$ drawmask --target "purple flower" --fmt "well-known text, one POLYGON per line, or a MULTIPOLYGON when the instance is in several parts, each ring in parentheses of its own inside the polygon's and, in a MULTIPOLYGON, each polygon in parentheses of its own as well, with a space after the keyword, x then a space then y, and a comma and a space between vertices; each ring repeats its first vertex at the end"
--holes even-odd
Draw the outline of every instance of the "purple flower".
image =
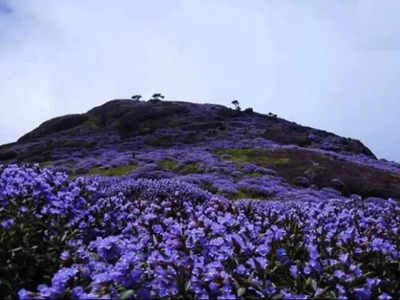
POLYGON ((212 282, 209 283, 209 287, 211 292, 215 294, 216 293, 217 293, 219 289, 219 285, 212 281, 212 282))
POLYGON ((257 257, 253 260, 255 260, 255 263, 259 268, 264 269, 267 267, 267 259, 266 259, 263 257, 257 257))
POLYGON ((339 259, 343 264, 347 264, 349 259, 349 255, 348 253, 344 254, 343 253, 339 255, 339 259))
POLYGON ((303 269, 303 273, 307 275, 309 275, 311 272, 312 271, 309 265, 307 263, 306 265, 303 269))
POLYGON ((310 260, 308 263, 310 267, 311 267, 315 270, 319 272, 320 270, 321 272, 321 267, 320 263, 316 260, 310 260))
POLYGON ((75 276, 77 272, 77 268, 62 268, 53 276, 52 281, 52 286, 57 294, 62 294, 64 291, 65 287, 70 279, 75 276))
POLYGON ((72 295, 74 298, 81 299, 85 298, 86 294, 84 291, 84 290, 81 286, 77 286, 72 289, 72 295))
POLYGON ((316 245, 312 244, 308 247, 308 249, 310 258, 313 260, 315 260, 319 257, 319 253, 316 245))
POLYGON ((133 281, 133 283, 137 283, 140 280, 142 272, 140 269, 135 268, 135 269, 131 271, 131 277, 133 281))
POLYGON ((23 288, 18 291, 18 295, 19 299, 23 300, 26 299, 33 299, 32 293, 23 288))
POLYGON ((42 297, 50 298, 54 298, 56 296, 56 292, 55 291, 52 287, 48 287, 48 286, 44 284, 40 284, 37 289, 40 293, 42 297))
POLYGON ((248 273, 248 272, 244 265, 240 264, 241 265, 238 265, 235 269, 236 272, 240 275, 244 275, 248 273))
POLYGON ((380 250, 383 245, 384 245, 383 240, 384 239, 379 238, 375 238, 372 240, 372 244, 373 250, 377 251, 380 250))
POLYGON ((9 218, 5 220, 4 220, 0 223, 4 230, 5 229, 10 229, 13 225, 14 227, 15 222, 14 218, 9 218))
POLYGON ((388 294, 384 292, 377 298, 380 300, 389 300, 393 298, 388 294))
POLYGON ((286 233, 286 231, 280 228, 275 225, 271 226, 271 228, 273 232, 274 240, 281 240, 283 238, 286 233))
POLYGON ((161 225, 159 224, 155 224, 157 225, 153 225, 152 228, 154 232, 158 234, 163 232, 163 229, 161 225))
POLYGON ((381 281, 381 279, 377 278, 368 278, 366 279, 368 288, 371 289, 377 286, 378 286, 381 281))
POLYGON ((362 270, 358 267, 356 265, 352 264, 351 266, 350 264, 349 270, 350 268, 350 272, 351 270, 358 279, 362 274, 362 270))
POLYGON ((340 280, 344 278, 345 274, 342 270, 335 270, 335 273, 334 271, 333 276, 340 280))
POLYGON ((60 254, 60 259, 64 261, 68 260, 68 258, 69 260, 71 256, 69 251, 66 250, 64 251, 60 254))
POLYGON ((224 239, 221 237, 219 237, 210 241, 210 245, 218 247, 222 246, 224 243, 224 239))
POLYGON ((265 244, 261 244, 261 245, 257 247, 256 252, 260 255, 265 256, 269 253, 270 249, 270 247, 269 246, 265 244))
POLYGON ((234 233, 233 235, 232 233, 231 240, 232 238, 232 243, 237 246, 241 249, 243 250, 246 249, 246 246, 242 238, 239 234, 234 233))
POLYGON ((365 288, 355 288, 354 291, 355 295, 357 299, 369 299, 371 295, 371 292, 369 288, 367 287, 363 287, 365 288))
POLYGON ((290 292, 285 289, 283 289, 282 291, 281 289, 282 296, 283 294, 283 299, 289 299, 287 300, 296 299, 308 299, 308 296, 306 295, 301 295, 300 293, 300 295, 293 293, 290 292))
POLYGON ((336 284, 336 288, 338 291, 338 298, 345 299, 347 299, 346 292, 345 288, 342 285, 336 284))
POLYGON ((287 255, 286 250, 283 248, 278 248, 276 251, 276 253, 278 257, 279 260, 284 264, 286 264, 290 262, 290 260, 287 255))
POLYGON ((290 269, 290 273, 292 277, 297 278, 298 276, 298 269, 296 265, 291 265, 290 269))

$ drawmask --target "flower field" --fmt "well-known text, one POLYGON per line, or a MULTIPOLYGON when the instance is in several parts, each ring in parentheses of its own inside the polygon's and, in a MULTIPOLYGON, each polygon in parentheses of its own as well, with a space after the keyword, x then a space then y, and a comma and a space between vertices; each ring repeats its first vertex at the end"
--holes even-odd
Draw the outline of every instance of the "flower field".
MULTIPOLYGON (((194 299, 241 299, 266 297, 273 299, 337 298, 344 299, 395 299, 400 297, 400 204, 393 199, 336 197, 332 196, 320 200, 300 192, 287 201, 246 199, 232 200, 201 188, 193 174, 167 179, 147 179, 124 176, 109 178, 98 176, 83 176, 72 180, 64 173, 41 168, 37 165, 10 165, 0 167, 0 294, 1 298, 82 299, 114 298, 119 299, 153 298, 194 299)), ((256 177, 240 184, 259 185, 263 177, 256 177)), ((268 194, 275 186, 256 192, 268 194)), ((215 186, 226 186, 225 181, 216 182, 215 186)))

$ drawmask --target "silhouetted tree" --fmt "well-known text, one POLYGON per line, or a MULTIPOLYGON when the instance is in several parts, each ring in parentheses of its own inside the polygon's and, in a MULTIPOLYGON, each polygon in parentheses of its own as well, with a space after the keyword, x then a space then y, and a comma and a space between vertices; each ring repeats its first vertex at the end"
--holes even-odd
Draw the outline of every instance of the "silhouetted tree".
POLYGON ((130 98, 133 100, 138 100, 138 101, 143 97, 140 95, 135 95, 130 98))
POLYGON ((241 110, 240 105, 238 100, 233 100, 232 103, 234 105, 236 110, 239 111, 241 110))
POLYGON ((152 95, 152 99, 150 100, 160 100, 166 98, 160 93, 156 93, 152 95))

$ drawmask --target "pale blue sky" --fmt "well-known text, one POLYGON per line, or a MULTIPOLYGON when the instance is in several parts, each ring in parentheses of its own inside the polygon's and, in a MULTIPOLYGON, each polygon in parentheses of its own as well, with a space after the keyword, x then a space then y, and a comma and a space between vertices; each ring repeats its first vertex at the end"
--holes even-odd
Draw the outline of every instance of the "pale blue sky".
POLYGON ((229 105, 233 98, 238 99, 243 107, 253 107, 256 111, 264 113, 273 112, 284 118, 305 125, 330 131, 342 136, 360 139, 379 157, 400 162, 400 17, 400 0, 345 0, 325 1, 253 0, 249 1, 223 0, 114 1, 104 0, 0 0, 0 144, 11 142, 49 118, 68 113, 83 112, 112 98, 127 98, 136 93, 149 97, 154 92, 162 92, 167 98, 229 105))

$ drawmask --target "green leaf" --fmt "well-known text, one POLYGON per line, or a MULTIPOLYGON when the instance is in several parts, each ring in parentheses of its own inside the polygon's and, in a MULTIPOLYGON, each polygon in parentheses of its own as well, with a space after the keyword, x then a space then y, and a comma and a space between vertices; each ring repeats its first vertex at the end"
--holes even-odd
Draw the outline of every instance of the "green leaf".
POLYGON ((246 291, 246 288, 245 287, 241 287, 237 290, 237 294, 239 298, 240 297, 244 295, 246 291))
POLYGON ((61 242, 64 242, 66 238, 68 233, 66 232, 65 232, 62 237, 61 240, 61 242))
POLYGON ((277 265, 269 272, 272 273, 273 273, 278 269, 278 265, 277 265))
POLYGON ((128 299, 133 297, 134 295, 134 291, 132 289, 128 289, 130 290, 127 290, 121 293, 120 298, 122 300, 128 299))
POLYGON ((11 252, 17 252, 23 250, 23 247, 17 247, 19 248, 12 249, 11 252))
POLYGON ((311 282, 312 278, 311 277, 307 278, 307 280, 305 281, 305 285, 306 287, 311 286, 311 282))
POLYGON ((156 236, 154 234, 152 235, 153 241, 156 245, 158 242, 156 236))
POLYGON ((275 295, 271 298, 275 300, 276 299, 282 299, 283 297, 283 295, 279 293, 275 295))
POLYGON ((317 283, 313 278, 311 281, 311 285, 314 291, 317 289, 317 283))

